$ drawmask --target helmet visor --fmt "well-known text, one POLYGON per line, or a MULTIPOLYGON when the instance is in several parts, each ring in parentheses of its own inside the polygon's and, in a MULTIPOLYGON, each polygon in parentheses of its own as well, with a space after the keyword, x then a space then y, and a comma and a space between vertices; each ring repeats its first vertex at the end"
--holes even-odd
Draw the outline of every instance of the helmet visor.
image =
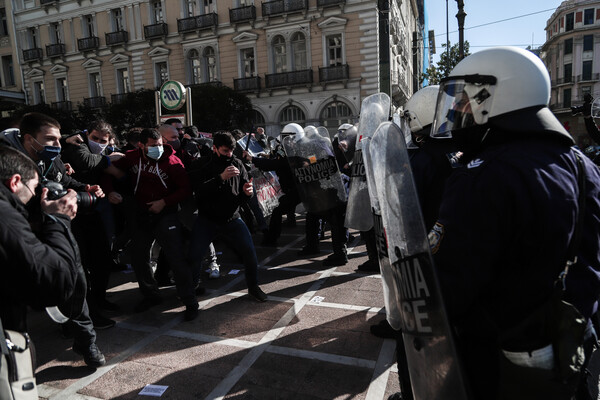
POLYGON ((476 125, 481 125, 486 123, 490 112, 496 80, 494 76, 474 75, 467 76, 450 77, 441 83, 437 101, 436 111, 431 132, 431 136, 437 138, 448 138, 452 137, 452 131, 476 125))

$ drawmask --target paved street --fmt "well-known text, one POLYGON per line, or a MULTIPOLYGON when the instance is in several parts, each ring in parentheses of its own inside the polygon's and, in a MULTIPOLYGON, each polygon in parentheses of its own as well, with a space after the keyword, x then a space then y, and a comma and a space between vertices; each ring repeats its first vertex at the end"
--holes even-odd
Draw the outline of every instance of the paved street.
POLYGON ((236 255, 221 243, 216 243, 222 275, 220 279, 205 281, 207 294, 199 298, 201 312, 195 321, 184 323, 174 287, 160 289, 165 301, 160 306, 140 314, 133 313, 133 307, 141 298, 131 271, 113 272, 108 299, 121 305, 122 312, 107 315, 119 321, 116 327, 98 332, 98 345, 107 358, 107 365, 91 371, 71 349, 72 340, 63 338, 58 327, 41 312, 30 312, 29 326, 37 351, 37 380, 41 397, 51 399, 112 399, 153 398, 138 394, 147 385, 168 386, 161 399, 385 399, 398 388, 394 341, 380 339, 370 334, 369 327, 384 318, 381 279, 379 275, 356 272, 356 267, 367 259, 365 247, 356 231, 349 245, 349 263, 341 267, 325 268, 321 262, 331 250, 329 231, 321 246, 321 256, 298 260, 297 251, 304 245, 304 216, 299 216, 296 228, 284 228, 279 248, 259 248, 261 234, 254 235, 260 265, 259 278, 262 287, 269 297, 267 302, 259 303, 248 297, 242 272, 234 273, 242 268, 236 255))

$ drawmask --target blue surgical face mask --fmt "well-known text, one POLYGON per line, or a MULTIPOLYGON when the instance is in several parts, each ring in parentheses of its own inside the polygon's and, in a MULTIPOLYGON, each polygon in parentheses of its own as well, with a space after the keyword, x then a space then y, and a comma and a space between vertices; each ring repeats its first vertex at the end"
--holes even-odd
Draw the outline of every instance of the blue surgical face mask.
POLYGON ((161 144, 160 146, 149 146, 147 156, 152 159, 156 160, 160 159, 160 158, 164 152, 164 148, 161 144))
POLYGON ((51 163, 53 160, 59 156, 61 151, 61 147, 57 146, 42 145, 41 143, 34 138, 33 140, 39 145, 44 147, 42 150, 38 150, 34 149, 41 160, 51 163))

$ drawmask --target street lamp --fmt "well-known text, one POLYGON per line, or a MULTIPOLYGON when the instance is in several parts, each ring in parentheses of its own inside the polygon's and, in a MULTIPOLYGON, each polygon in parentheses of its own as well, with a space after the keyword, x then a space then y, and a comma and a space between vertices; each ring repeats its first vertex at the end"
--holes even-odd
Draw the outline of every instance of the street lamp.
POLYGON ((464 8, 464 0, 456 0, 458 5, 458 12, 456 15, 458 21, 459 29, 459 60, 462 60, 464 57, 464 21, 467 14, 465 13, 464 8))

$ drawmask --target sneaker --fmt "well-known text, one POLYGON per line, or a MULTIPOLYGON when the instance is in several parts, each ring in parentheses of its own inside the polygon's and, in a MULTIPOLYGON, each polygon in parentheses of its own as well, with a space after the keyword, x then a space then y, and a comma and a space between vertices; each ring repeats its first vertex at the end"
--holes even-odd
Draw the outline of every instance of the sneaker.
POLYGON ((357 270, 365 272, 380 272, 380 271, 378 263, 371 260, 367 260, 367 261, 361 264, 357 267, 357 270))
POLYGON ((323 261, 323 266, 340 266, 345 265, 348 261, 347 255, 342 253, 343 254, 336 254, 334 253, 329 256, 324 260, 323 261))
POLYGON ((255 286, 248 289, 248 291, 249 295, 259 302, 266 302, 267 300, 267 295, 262 291, 258 285, 255 286))
POLYGON ((90 344, 92 345, 86 346, 79 346, 76 344, 73 345, 72 350, 77 354, 82 355, 86 364, 90 367, 96 368, 104 365, 106 362, 105 358, 95 343, 90 344))
POLYGON ((99 314, 95 314, 90 316, 93 323, 94 328, 97 330, 101 330, 108 329, 115 326, 116 322, 113 320, 105 317, 99 314))
POLYGON ((396 337, 396 331, 391 327, 386 319, 384 319, 375 325, 370 326, 370 332, 375 336, 381 338, 389 338, 391 339, 396 337))
POLYGON ((184 312, 184 320, 187 321, 191 321, 195 319, 198 315, 199 313, 199 306, 197 302, 194 302, 196 303, 186 305, 186 308, 184 312))
POLYGON ((320 254, 320 251, 318 247, 312 247, 304 246, 297 254, 300 256, 307 256, 316 255, 320 254))
POLYGON ((134 311, 137 313, 143 312, 149 309, 154 306, 158 305, 162 303, 162 298, 158 297, 146 297, 134 307, 134 311))
POLYGON ((212 264, 210 268, 209 278, 212 279, 216 279, 220 277, 220 272, 219 265, 215 264, 212 264))

